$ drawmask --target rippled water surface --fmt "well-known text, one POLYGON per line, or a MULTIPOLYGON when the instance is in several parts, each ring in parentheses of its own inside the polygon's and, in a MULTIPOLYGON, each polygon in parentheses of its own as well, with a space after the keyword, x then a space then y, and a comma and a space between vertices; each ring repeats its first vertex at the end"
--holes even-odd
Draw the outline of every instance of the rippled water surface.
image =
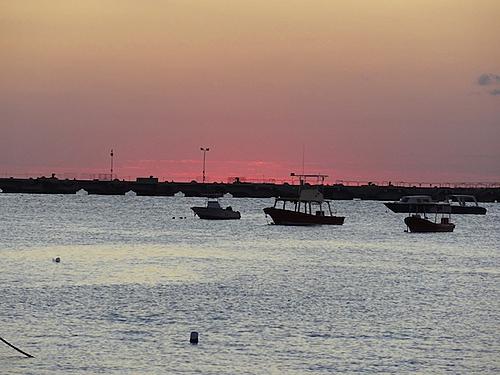
POLYGON ((243 214, 240 221, 214 222, 194 219, 189 207, 206 204, 203 198, 10 195, 0 193, 0 336, 35 356, 29 360, 0 342, 0 374, 257 374, 406 373, 500 374, 500 204, 485 204, 489 211, 486 216, 454 216, 455 233, 421 234, 404 233, 403 216, 388 212, 380 201, 334 201, 339 214, 347 216, 343 227, 284 227, 269 225, 261 209, 273 203, 265 199, 222 199, 243 214), (199 331, 200 343, 196 346, 188 344, 190 331, 199 331), (59 255, 61 263, 51 261, 59 255))

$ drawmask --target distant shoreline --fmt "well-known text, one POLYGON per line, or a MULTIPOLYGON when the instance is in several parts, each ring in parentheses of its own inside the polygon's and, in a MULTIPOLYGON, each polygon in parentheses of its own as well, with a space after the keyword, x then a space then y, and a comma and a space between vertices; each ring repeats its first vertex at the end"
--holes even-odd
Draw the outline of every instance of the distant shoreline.
MULTIPOLYGON (((133 192, 139 196, 173 196, 179 193, 189 197, 201 197, 231 195, 237 198, 270 198, 280 196, 297 196, 299 186, 287 184, 238 182, 232 183, 165 182, 159 182, 157 178, 138 178, 134 181, 120 180, 116 179, 111 181, 95 180, 59 179, 53 176, 48 178, 44 177, 36 178, 0 178, 0 188, 3 193, 44 194, 76 194, 82 192, 94 195, 124 195, 129 192, 133 192)), ((479 202, 500 202, 500 187, 450 187, 430 186, 426 187, 414 186, 378 185, 370 183, 365 185, 355 186, 349 186, 341 184, 325 185, 320 186, 326 199, 343 200, 350 200, 354 199, 390 201, 397 200, 406 195, 428 195, 437 200, 443 200, 447 195, 456 194, 474 195, 479 202)))

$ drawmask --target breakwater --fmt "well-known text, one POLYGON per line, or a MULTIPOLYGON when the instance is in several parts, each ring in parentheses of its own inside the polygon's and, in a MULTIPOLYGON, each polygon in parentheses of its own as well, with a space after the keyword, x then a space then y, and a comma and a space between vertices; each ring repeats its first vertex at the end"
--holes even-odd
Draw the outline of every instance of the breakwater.
MULTIPOLYGON (((291 184, 255 183, 238 182, 232 183, 208 183, 186 182, 159 182, 157 178, 138 178, 134 181, 116 179, 111 181, 93 180, 61 179, 56 177, 24 178, 0 178, 0 188, 3 193, 46 194, 75 194, 80 191, 84 191, 89 194, 106 195, 123 195, 129 192, 133 192, 139 196, 172 196, 179 193, 192 197, 221 196, 228 193, 235 197, 267 198, 281 196, 296 197, 300 186, 291 184)), ((349 186, 341 184, 332 185, 322 185, 321 189, 326 199, 343 200, 350 200, 354 199, 392 201, 397 200, 406 195, 429 195, 440 201, 450 194, 464 194, 473 195, 481 202, 491 202, 500 201, 500 187, 437 187, 401 186, 368 184, 359 186, 349 186)))

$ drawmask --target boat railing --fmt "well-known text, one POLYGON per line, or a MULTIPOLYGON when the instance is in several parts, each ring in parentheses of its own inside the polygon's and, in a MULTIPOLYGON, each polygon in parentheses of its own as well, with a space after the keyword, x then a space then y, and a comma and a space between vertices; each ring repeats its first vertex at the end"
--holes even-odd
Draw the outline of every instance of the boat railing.
POLYGON ((334 214, 331 207, 330 201, 322 199, 314 199, 302 200, 301 198, 291 197, 278 197, 275 199, 274 208, 281 206, 281 209, 286 210, 286 204, 289 203, 293 204, 293 210, 296 212, 302 212, 313 215, 313 211, 316 216, 325 216, 325 211, 324 207, 326 206, 326 209, 330 216, 333 216, 334 214), (320 209, 312 209, 316 207, 320 209))

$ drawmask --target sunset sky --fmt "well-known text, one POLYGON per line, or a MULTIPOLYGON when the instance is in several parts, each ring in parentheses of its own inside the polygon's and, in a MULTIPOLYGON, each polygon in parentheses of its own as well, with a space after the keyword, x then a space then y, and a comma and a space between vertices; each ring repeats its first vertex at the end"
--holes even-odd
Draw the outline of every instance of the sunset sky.
POLYGON ((110 148, 115 150, 115 171, 121 178, 154 175, 171 180, 201 179, 201 147, 211 147, 207 155, 207 179, 225 181, 228 176, 281 179, 302 170, 303 149, 305 172, 329 174, 330 180, 415 181, 500 181, 500 0, 344 0, 144 0, 52 0, 0 0, 0 176, 28 173, 108 173, 110 148))

